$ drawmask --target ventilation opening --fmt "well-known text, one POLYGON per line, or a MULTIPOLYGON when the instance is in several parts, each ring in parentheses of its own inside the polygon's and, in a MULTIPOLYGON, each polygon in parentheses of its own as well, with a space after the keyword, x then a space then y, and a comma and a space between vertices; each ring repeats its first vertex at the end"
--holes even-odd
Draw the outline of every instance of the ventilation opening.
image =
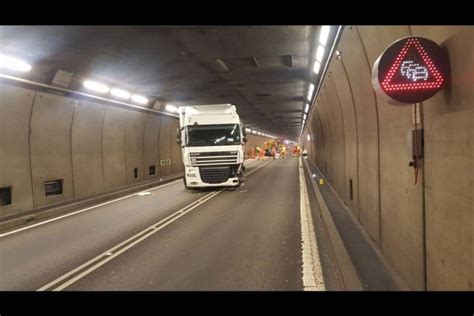
POLYGON ((11 205, 11 192, 12 188, 10 187, 2 187, 4 188, 0 188, 0 200, 1 206, 4 206, 11 205))
POLYGON ((134 178, 137 179, 138 177, 138 168, 134 168, 134 178))
POLYGON ((54 196, 63 194, 63 181, 61 178, 60 180, 56 180, 48 181, 44 182, 45 194, 47 197, 50 196, 54 196))
POLYGON ((350 193, 350 200, 353 200, 353 183, 352 179, 349 179, 350 193))
POLYGON ((156 174, 156 170, 155 165, 151 165, 153 166, 149 166, 149 175, 154 175, 156 174))

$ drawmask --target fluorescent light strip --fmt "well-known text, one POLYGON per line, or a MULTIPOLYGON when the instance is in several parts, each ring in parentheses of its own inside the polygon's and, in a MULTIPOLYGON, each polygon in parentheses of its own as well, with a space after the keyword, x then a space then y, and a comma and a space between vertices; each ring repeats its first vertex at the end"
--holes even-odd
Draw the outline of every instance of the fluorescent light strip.
POLYGON ((94 81, 88 80, 87 80, 83 82, 83 86, 88 89, 99 93, 106 93, 110 90, 108 86, 102 83, 94 81))
POLYGON ((322 61, 324 54, 324 50, 325 52, 324 46, 320 45, 319 45, 317 49, 316 56, 316 60, 320 62, 322 61))
POLYGON ((112 95, 122 99, 129 99, 131 95, 130 93, 124 90, 117 88, 112 88, 110 91, 110 92, 112 95))
POLYGON ((309 109, 309 104, 306 104, 305 107, 304 112, 307 113, 308 113, 309 109))
POLYGON ((177 112, 178 110, 179 109, 175 106, 171 104, 167 104, 165 107, 166 110, 170 112, 177 112))
POLYGON ((141 104, 147 104, 149 100, 145 97, 140 95, 132 95, 131 99, 135 102, 141 104))
MULTIPOLYGON (((330 28, 329 26, 324 26, 321 28, 320 43, 323 45, 325 45, 327 41, 327 38, 329 34, 330 28)), ((339 25, 334 40, 333 44, 329 53, 329 56, 332 56, 334 50, 339 38, 340 38, 341 33, 343 26, 339 25)), ((317 96, 321 87, 323 77, 321 77, 318 84, 318 88, 316 92, 317 96)), ((326 61, 323 71, 323 75, 324 75, 327 69, 329 62, 329 57, 326 61)), ((302 135, 304 127, 303 125, 302 127, 299 138, 301 140, 302 135)), ((310 101, 309 94, 308 96, 308 100, 310 101)))
POLYGON ((72 90, 52 85, 45 84, 38 82, 17 77, 0 73, 0 78, 4 78, 13 81, 20 82, 38 87, 48 88, 49 89, 69 93, 85 97, 96 100, 104 101, 112 103, 126 106, 130 108, 137 109, 151 113, 155 113, 172 117, 178 117, 177 115, 173 114, 163 111, 152 109, 121 101, 115 99, 107 98, 91 94, 76 90, 72 90))
POLYGON ((318 74, 320 70, 321 65, 320 62, 316 61, 315 62, 313 68, 313 72, 316 74, 318 74))
POLYGON ((6 68, 11 70, 23 72, 27 72, 31 70, 32 66, 29 64, 17 58, 12 57, 4 55, 0 55, 0 68, 6 68))
POLYGON ((320 36, 319 39, 319 43, 324 46, 326 45, 328 39, 330 28, 331 27, 327 25, 323 25, 321 28, 320 36))

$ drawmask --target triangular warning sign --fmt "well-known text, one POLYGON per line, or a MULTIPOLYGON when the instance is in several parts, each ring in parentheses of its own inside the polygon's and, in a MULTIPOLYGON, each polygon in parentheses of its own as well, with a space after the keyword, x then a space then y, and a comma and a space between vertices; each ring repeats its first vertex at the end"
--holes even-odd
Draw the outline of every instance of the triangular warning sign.
POLYGON ((445 80, 417 38, 409 38, 406 43, 393 61, 391 66, 381 84, 384 91, 413 91, 439 89, 445 80))

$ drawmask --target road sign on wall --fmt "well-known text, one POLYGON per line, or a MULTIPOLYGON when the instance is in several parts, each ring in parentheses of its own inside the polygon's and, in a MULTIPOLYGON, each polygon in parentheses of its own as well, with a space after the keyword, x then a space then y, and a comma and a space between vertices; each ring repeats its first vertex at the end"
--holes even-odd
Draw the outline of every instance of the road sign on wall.
POLYGON ((420 37, 407 37, 396 41, 387 48, 379 57, 374 64, 372 71, 372 84, 375 91, 387 102, 396 105, 412 104, 424 101, 443 89, 448 79, 448 75, 449 64, 447 56, 444 50, 434 42, 428 39, 420 37))

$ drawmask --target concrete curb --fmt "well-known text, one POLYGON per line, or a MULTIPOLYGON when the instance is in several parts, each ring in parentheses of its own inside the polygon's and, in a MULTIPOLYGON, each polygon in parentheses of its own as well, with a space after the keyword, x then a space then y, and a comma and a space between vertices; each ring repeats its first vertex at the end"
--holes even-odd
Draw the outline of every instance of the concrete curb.
MULTIPOLYGON (((310 181, 318 203, 321 215, 326 226, 335 256, 336 261, 346 290, 353 291, 363 291, 364 289, 345 247, 343 242, 333 220, 327 205, 325 202, 321 192, 315 180, 310 176, 310 181)), ((304 160, 305 167, 308 174, 311 174, 309 167, 306 160, 304 160)))
POLYGON ((381 250, 370 237, 367 233, 363 228, 360 223, 355 217, 351 210, 345 205, 343 201, 339 196, 336 191, 330 183, 325 179, 327 184, 347 213, 354 224, 364 237, 369 245, 377 256, 378 256, 381 261, 392 276, 394 280, 397 284, 399 286, 400 290, 407 291, 411 290, 393 266, 385 256, 381 250))
POLYGON ((156 180, 138 184, 92 197, 86 199, 73 201, 55 206, 51 206, 45 209, 40 209, 35 212, 27 212, 27 214, 1 221, 0 222, 0 232, 4 233, 11 229, 20 227, 29 224, 36 223, 43 219, 47 219, 72 212, 78 209, 91 206, 98 203, 104 202, 129 194, 170 182, 181 178, 184 174, 179 174, 161 178, 161 180, 156 180))

